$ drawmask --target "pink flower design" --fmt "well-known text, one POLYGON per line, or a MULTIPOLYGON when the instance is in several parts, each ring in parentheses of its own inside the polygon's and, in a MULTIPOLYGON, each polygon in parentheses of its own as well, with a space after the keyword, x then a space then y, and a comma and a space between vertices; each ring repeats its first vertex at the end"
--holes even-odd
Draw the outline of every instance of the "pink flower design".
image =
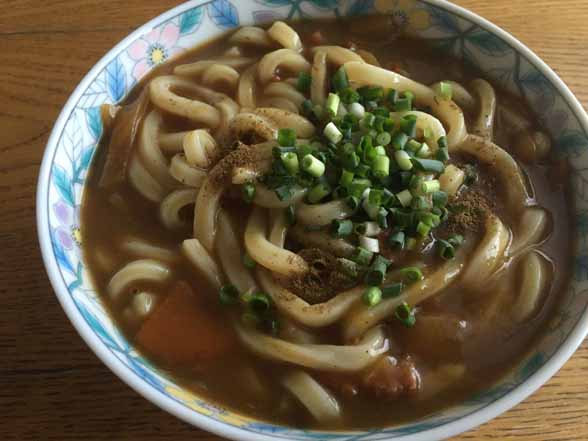
POLYGON ((73 207, 67 204, 64 201, 60 200, 53 204, 53 209, 59 224, 55 230, 55 236, 65 250, 72 250, 76 245, 79 246, 82 241, 79 218, 80 206, 73 207))
POLYGON ((178 26, 172 23, 167 23, 165 26, 156 28, 133 43, 127 51, 130 58, 137 62, 133 70, 133 76, 138 81, 153 67, 165 61, 172 53, 180 34, 180 30, 178 26))

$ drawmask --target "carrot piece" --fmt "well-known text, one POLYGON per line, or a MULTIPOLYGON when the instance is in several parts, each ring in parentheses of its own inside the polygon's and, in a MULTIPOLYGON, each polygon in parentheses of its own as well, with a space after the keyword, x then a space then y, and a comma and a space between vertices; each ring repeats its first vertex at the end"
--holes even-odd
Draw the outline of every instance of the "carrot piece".
POLYGON ((229 351, 235 342, 234 334, 229 326, 224 326, 217 320, 209 315, 199 299, 194 294, 190 286, 184 282, 179 282, 174 287, 166 299, 162 303, 143 324, 136 337, 137 343, 149 353, 167 364, 174 365, 192 364, 198 361, 215 359, 229 351))

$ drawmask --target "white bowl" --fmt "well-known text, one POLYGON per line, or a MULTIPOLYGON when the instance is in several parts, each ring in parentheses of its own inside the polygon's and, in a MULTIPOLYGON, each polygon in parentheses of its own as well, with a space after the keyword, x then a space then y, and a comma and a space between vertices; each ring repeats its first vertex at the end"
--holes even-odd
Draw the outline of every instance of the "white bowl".
POLYGON ((287 0, 217 0, 209 2, 195 0, 186 3, 145 24, 112 49, 87 75, 73 93, 57 120, 45 152, 38 182, 37 204, 38 232, 45 265, 55 291, 66 313, 82 337, 103 362, 124 381, 150 401, 191 424, 231 439, 256 441, 285 440, 352 440, 359 434, 364 441, 396 439, 406 441, 428 441, 446 438, 473 428, 514 406, 546 382, 571 356, 588 332, 587 296, 588 280, 588 254, 585 244, 588 216, 588 117, 579 103, 559 77, 528 48, 506 32, 471 12, 442 0, 411 1, 361 0, 344 1, 328 0, 291 1, 287 0), (573 252, 575 265, 573 278, 543 336, 521 364, 486 391, 458 405, 407 424, 364 432, 321 432, 289 428, 254 420, 209 403, 176 385, 136 352, 121 334, 101 303, 87 275, 79 245, 79 207, 87 170, 102 129, 98 109, 101 104, 120 101, 161 56, 169 58, 234 26, 301 16, 324 17, 373 13, 391 13, 408 31, 437 42, 456 56, 474 64, 508 89, 525 97, 534 109, 541 109, 544 125, 552 136, 559 154, 573 157, 571 179, 574 185, 575 216, 582 236, 573 252))

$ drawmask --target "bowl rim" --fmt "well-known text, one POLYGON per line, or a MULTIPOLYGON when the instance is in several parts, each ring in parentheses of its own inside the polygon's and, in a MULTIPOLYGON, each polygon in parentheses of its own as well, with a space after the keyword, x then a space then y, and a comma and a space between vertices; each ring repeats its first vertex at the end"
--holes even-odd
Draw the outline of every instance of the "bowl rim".
MULTIPOLYGON (((102 342, 80 314, 59 272, 52 246, 49 231, 49 213, 45 208, 48 195, 51 170, 59 139, 70 115, 85 90, 106 65, 130 44, 149 30, 189 9, 211 3, 213 0, 190 0, 166 11, 140 26, 108 51, 90 70, 78 84, 66 102, 55 123, 45 148, 37 182, 36 209, 37 233, 44 265, 53 289, 68 318, 78 333, 99 359, 124 382, 145 398, 167 412, 190 424, 215 434, 236 440, 253 441, 276 440, 273 436, 251 431, 224 423, 190 409, 146 384, 141 378, 133 374, 102 342)), ((588 304, 579 317, 577 322, 560 346, 540 368, 526 380, 500 398, 477 410, 437 427, 393 438, 407 441, 441 440, 466 432, 494 418, 518 404, 547 382, 569 359, 588 334, 588 304)), ((588 115, 581 104, 561 78, 535 53, 510 33, 468 9, 454 4, 447 0, 419 0, 471 21, 487 31, 501 38, 539 70, 559 92, 584 131, 588 134, 588 115)))

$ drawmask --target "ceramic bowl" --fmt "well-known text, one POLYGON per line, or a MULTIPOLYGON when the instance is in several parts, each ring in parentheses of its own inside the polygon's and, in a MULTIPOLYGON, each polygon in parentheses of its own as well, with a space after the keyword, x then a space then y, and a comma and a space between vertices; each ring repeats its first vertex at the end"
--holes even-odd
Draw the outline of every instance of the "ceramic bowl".
POLYGON ((38 234, 46 268, 56 294, 75 328, 101 360, 124 381, 150 401, 191 424, 231 439, 258 441, 283 440, 436 440, 452 436, 477 426, 514 406, 546 382, 569 359, 588 331, 588 251, 586 244, 588 226, 588 119, 581 105, 558 76, 523 44, 501 29, 471 12, 442 0, 348 0, 219 0, 209 1, 193 0, 175 8, 144 25, 121 42, 96 64, 75 90, 58 118, 45 151, 38 184, 37 202, 38 234), (493 386, 458 405, 406 424, 362 432, 322 432, 295 429, 258 421, 212 404, 175 384, 140 355, 118 330, 93 287, 80 249, 79 213, 86 174, 102 131, 99 109, 100 104, 119 102, 146 73, 159 63, 236 26, 263 23, 277 19, 348 16, 372 13, 390 14, 406 32, 431 40, 440 48, 479 68, 501 85, 526 99, 532 108, 541 110, 541 120, 554 139, 558 155, 573 157, 571 176, 578 238, 575 243, 573 280, 568 291, 561 294, 562 298, 541 339, 518 366, 493 386))

